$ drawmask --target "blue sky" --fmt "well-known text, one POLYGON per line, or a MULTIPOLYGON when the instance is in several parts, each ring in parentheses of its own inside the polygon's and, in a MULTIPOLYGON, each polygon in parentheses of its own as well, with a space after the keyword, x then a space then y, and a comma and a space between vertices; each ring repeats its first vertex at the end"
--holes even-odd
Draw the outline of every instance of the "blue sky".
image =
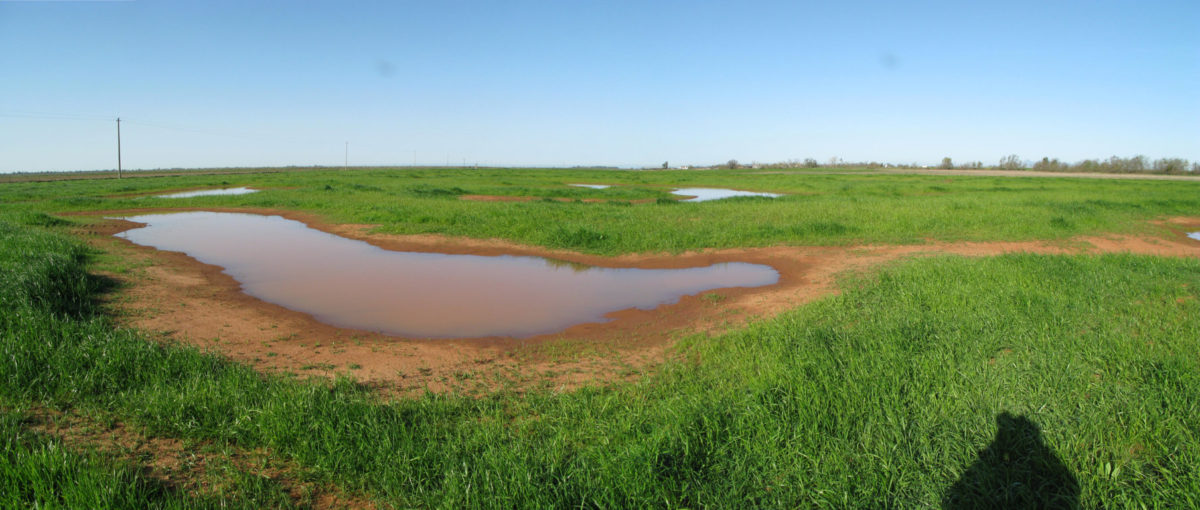
POLYGON ((114 119, 122 116, 123 164, 127 168, 342 164, 347 141, 350 164, 616 165, 703 164, 812 158, 933 164, 943 157, 991 164, 1011 153, 1028 160, 1049 156, 1071 161, 1115 155, 1200 159, 1200 2, 660 2, 642 1, 480 2, 14 1, 0 0, 0 172, 115 168, 114 119))

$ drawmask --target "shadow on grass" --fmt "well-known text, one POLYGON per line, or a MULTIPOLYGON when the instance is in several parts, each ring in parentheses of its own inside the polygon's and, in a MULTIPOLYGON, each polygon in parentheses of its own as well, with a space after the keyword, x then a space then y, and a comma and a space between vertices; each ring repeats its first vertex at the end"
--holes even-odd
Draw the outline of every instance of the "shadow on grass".
POLYGON ((1026 509, 1074 509, 1079 507, 1079 483, 1063 463, 1044 443, 1038 425, 1023 416, 1014 416, 1006 412, 997 416, 998 431, 992 443, 978 454, 978 458, 946 493, 942 502, 943 508, 950 510, 984 508, 1026 509))

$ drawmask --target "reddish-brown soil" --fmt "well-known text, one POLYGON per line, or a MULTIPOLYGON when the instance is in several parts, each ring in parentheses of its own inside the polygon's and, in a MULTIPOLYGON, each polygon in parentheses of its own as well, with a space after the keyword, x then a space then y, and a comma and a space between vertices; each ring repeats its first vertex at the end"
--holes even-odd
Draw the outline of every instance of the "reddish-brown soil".
MULTIPOLYGON (((118 255, 132 268, 114 276, 127 286, 113 296, 114 308, 125 325, 163 334, 163 341, 181 342, 209 349, 266 371, 326 376, 342 374, 399 394, 428 390, 486 390, 500 387, 564 389, 581 383, 630 379, 664 360, 676 338, 693 334, 715 334, 735 328, 754 318, 770 317, 836 291, 836 275, 867 268, 903 257, 936 254, 980 256, 1019 252, 1046 253, 1089 253, 1122 252, 1175 256, 1200 256, 1200 242, 1187 238, 1184 232, 1200 230, 1200 219, 1178 218, 1158 222, 1176 234, 1164 237, 1092 236, 1061 242, 1007 242, 933 243, 907 246, 783 247, 719 250, 673 255, 631 255, 605 257, 520 245, 502 240, 457 239, 434 235, 400 236, 371 233, 369 225, 329 224, 312 215, 287 211, 223 209, 228 212, 276 214, 304 222, 311 227, 392 250, 485 255, 532 255, 603 267, 683 268, 735 261, 766 264, 779 270, 780 282, 766 287, 719 289, 650 310, 625 310, 610 314, 610 323, 577 325, 561 332, 523 339, 495 338, 432 340, 400 338, 325 325, 308 316, 242 294, 238 283, 215 266, 203 264, 185 255, 138 246, 111 235, 135 225, 121 220, 100 220, 85 232, 93 242, 118 255)), ((120 211, 123 215, 155 211, 120 211)))

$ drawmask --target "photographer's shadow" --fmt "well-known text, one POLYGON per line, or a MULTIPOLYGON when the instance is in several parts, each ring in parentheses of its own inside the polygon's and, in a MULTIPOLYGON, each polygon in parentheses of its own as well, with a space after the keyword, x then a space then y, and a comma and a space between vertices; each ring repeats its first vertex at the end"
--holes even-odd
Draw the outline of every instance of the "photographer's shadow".
POLYGON ((1074 509, 1079 507, 1079 483, 1062 462, 1044 443, 1039 426, 1023 416, 1014 416, 1006 412, 997 416, 998 431, 992 443, 978 454, 978 458, 946 493, 942 502, 942 507, 949 510, 983 508, 1044 509, 1056 508, 1074 509))

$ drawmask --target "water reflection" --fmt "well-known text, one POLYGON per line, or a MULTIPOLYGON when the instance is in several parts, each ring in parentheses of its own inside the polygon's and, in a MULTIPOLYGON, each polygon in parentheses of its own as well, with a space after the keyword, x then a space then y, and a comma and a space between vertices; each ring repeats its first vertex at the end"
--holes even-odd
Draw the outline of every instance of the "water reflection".
POLYGON ((778 282, 778 273, 769 266, 730 262, 697 268, 665 270, 599 268, 535 257, 454 255, 388 251, 360 241, 335 236, 282 217, 232 213, 190 212, 136 216, 125 219, 148 225, 118 234, 134 243, 184 253, 204 263, 219 266, 242 285, 244 292, 260 299, 309 314, 328 324, 412 337, 437 337, 528 336, 559 331, 578 323, 605 321, 604 314, 627 308, 649 309, 714 288, 763 286, 778 282))
POLYGON ((160 195, 156 195, 157 198, 188 198, 201 196, 220 195, 238 195, 258 192, 258 190, 245 187, 239 187, 235 188, 228 188, 218 189, 200 190, 160 195))
POLYGON ((712 188, 680 188, 672 191, 672 194, 683 196, 695 197, 681 200, 687 202, 694 202, 716 200, 734 197, 748 196, 767 197, 773 198, 781 196, 783 194, 760 192, 756 192, 742 191, 730 189, 712 188))

